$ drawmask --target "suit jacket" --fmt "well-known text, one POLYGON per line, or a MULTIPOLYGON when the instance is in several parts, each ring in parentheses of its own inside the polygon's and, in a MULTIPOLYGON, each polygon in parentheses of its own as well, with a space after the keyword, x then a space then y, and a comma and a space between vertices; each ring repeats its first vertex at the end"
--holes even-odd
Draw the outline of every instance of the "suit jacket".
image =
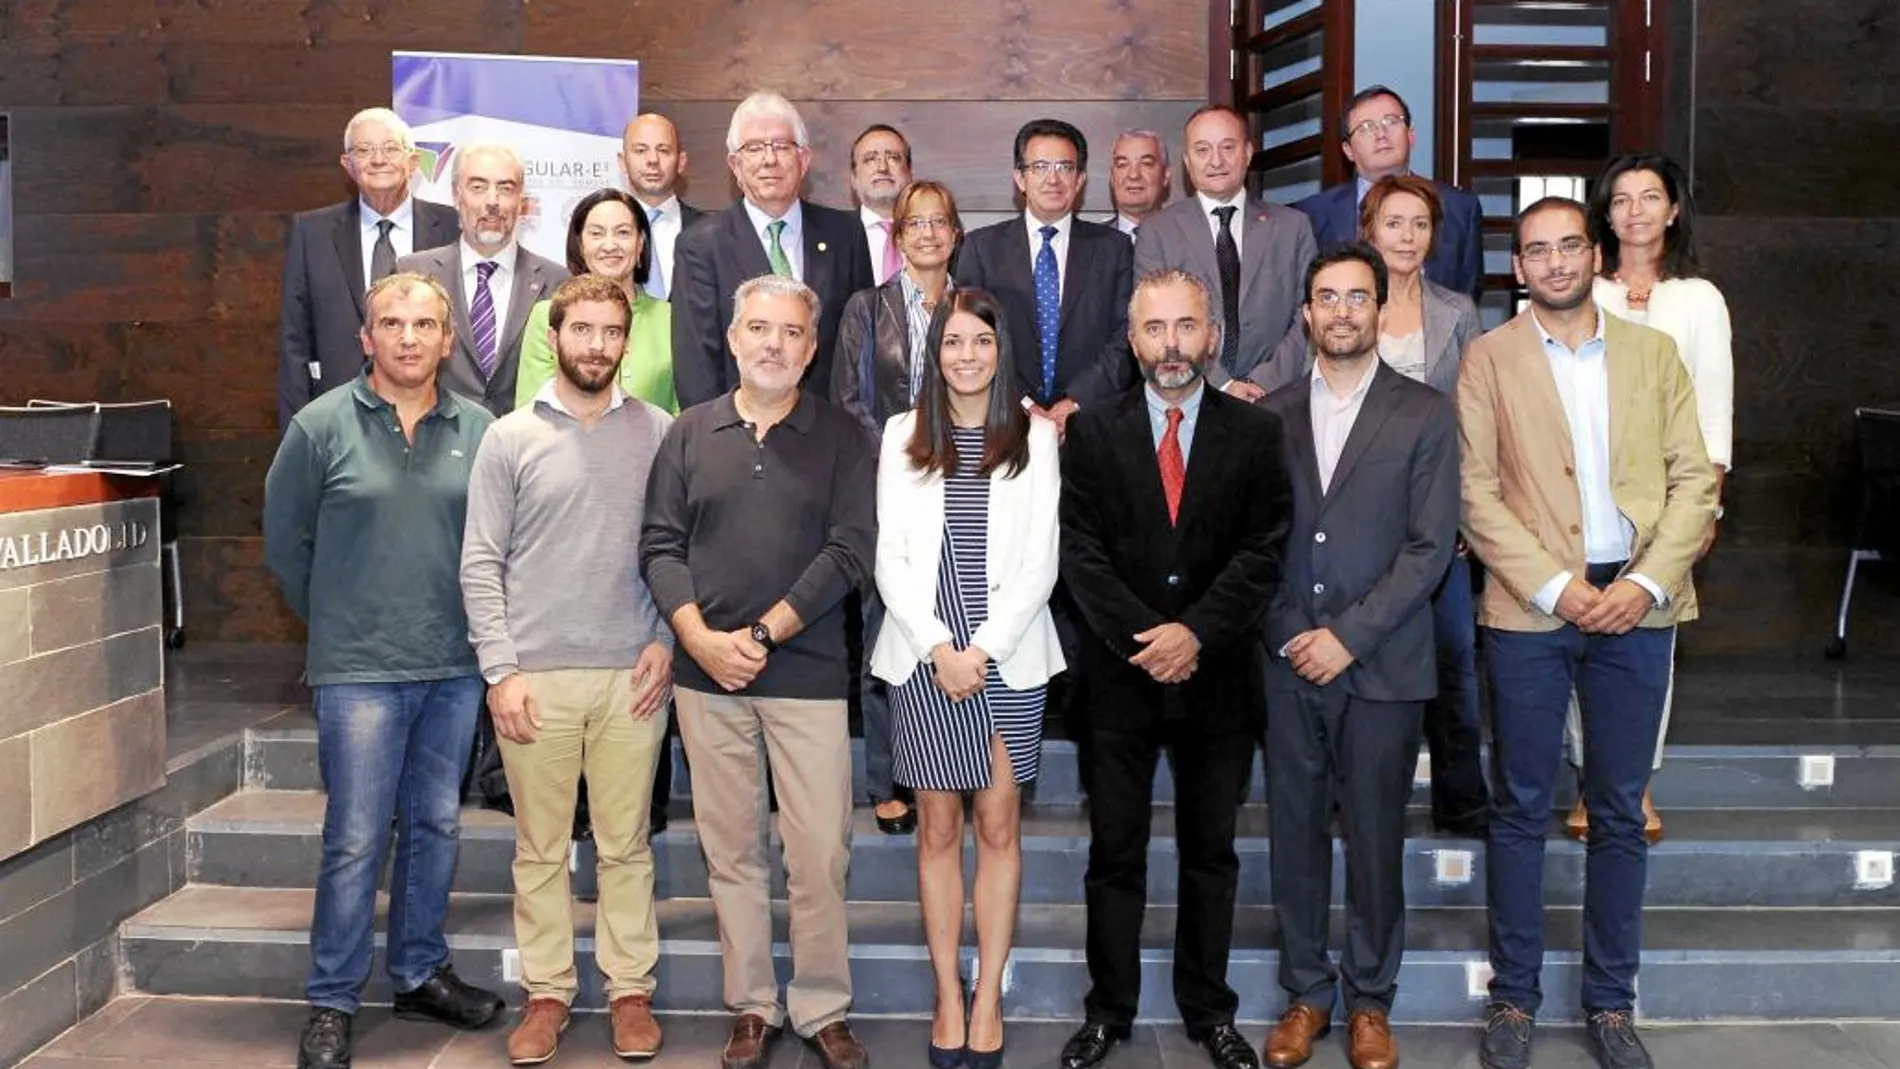
MULTIPOLYGON (((293 219, 283 277, 279 339, 278 389, 281 427, 287 427, 292 416, 315 396, 355 379, 365 360, 358 333, 366 316, 360 199, 354 197, 347 202, 297 214, 293 219), (312 376, 311 363, 320 364, 320 374, 312 376)), ((421 250, 459 240, 459 218, 454 208, 420 200, 413 200, 414 249, 421 250)))
POLYGON ((1054 392, 1046 395, 1042 389, 1032 255, 1026 214, 968 233, 959 252, 954 275, 957 286, 983 288, 998 298, 1008 314, 1009 333, 1021 393, 1046 407, 1067 396, 1084 405, 1108 401, 1138 380, 1127 343, 1127 307, 1133 284, 1131 247, 1128 238, 1113 228, 1073 217, 1063 273, 1054 392))
MULTIPOLYGON (((726 340, 738 286, 747 280, 772 273, 765 250, 742 201, 721 212, 707 214, 680 235, 675 246, 675 271, 669 292, 673 310, 673 352, 676 388, 682 409, 725 394, 739 384, 737 369, 726 340)), ((816 352, 804 380, 819 396, 828 396, 832 379, 832 353, 844 305, 853 293, 873 285, 864 233, 856 215, 802 201, 801 206, 803 242, 803 282, 816 292, 821 303, 816 352)))
POLYGON ((1079 642, 1077 682, 1095 729, 1144 730, 1164 719, 1185 721, 1191 731, 1257 733, 1264 708, 1258 661, 1262 623, 1280 577, 1291 508, 1279 416, 1211 389, 1204 388, 1176 524, 1169 522, 1144 389, 1134 389, 1105 404, 1084 407, 1070 420, 1062 452, 1061 573, 1087 627, 1079 642), (1198 670, 1184 683, 1162 685, 1127 660, 1142 648, 1131 636, 1168 621, 1189 627, 1202 643, 1198 670))
POLYGON ((415 271, 434 278, 444 286, 451 299, 455 347, 440 374, 441 383, 463 396, 482 404, 498 417, 514 410, 520 356, 525 330, 533 305, 552 295, 552 291, 570 276, 566 268, 517 245, 514 279, 507 308, 500 318, 494 374, 484 378, 475 355, 468 297, 463 288, 461 264, 461 241, 420 251, 398 260, 398 270, 415 271))
MULTIPOLYGON (((1029 463, 1012 478, 1002 468, 991 473, 985 557, 989 599, 987 620, 973 632, 970 644, 988 652, 1008 688, 1023 690, 1039 686, 1066 666, 1048 603, 1058 574, 1058 508, 1061 492, 1057 429, 1051 421, 1032 417, 1029 435, 1029 463)), ((893 416, 883 431, 878 469, 876 583, 887 613, 871 655, 872 674, 896 686, 905 682, 938 644, 955 641, 950 626, 938 615, 936 599, 945 531, 945 482, 938 474, 923 475, 912 469, 906 451, 915 427, 915 411, 893 416)))
MULTIPOLYGON (((1463 522, 1466 539, 1491 576, 1479 603, 1482 625, 1514 631, 1555 631, 1564 621, 1537 609, 1530 599, 1562 571, 1580 578, 1585 574, 1582 510, 1569 423, 1536 325, 1529 309, 1475 341, 1466 355, 1456 395, 1461 441, 1463 522)), ((1717 501, 1715 473, 1705 453, 1693 387, 1669 335, 1605 314, 1611 481, 1616 506, 1635 528, 1628 568, 1658 583, 1669 599, 1648 613, 1638 626, 1663 627, 1697 618, 1698 609, 1690 572, 1711 523, 1717 501)))
POLYGON ((1423 327, 1426 358, 1425 384, 1448 396, 1455 391, 1464 355, 1473 341, 1483 333, 1480 316, 1470 297, 1426 279, 1423 283, 1423 327))
POLYGON ((881 285, 852 294, 842 314, 829 387, 831 401, 852 415, 871 435, 879 435, 889 419, 910 409, 909 380, 911 363, 909 322, 900 276, 881 285), (865 382, 863 362, 867 342, 870 346, 872 378, 865 382))
MULTIPOLYGON (((1443 211, 1443 219, 1434 236, 1433 246, 1424 268, 1426 279, 1479 301, 1482 293, 1483 271, 1482 207, 1475 194, 1444 183, 1435 183, 1443 211)), ((1294 205, 1308 215, 1321 248, 1359 240, 1357 178, 1326 188, 1294 205)))
POLYGON ((1312 387, 1283 389, 1260 402, 1282 418, 1287 466, 1292 470, 1293 514, 1281 583, 1269 608, 1266 635, 1270 685, 1291 689, 1303 685, 1279 650, 1296 635, 1315 628, 1330 628, 1355 661, 1334 683, 1366 701, 1424 701, 1437 693, 1437 678, 1431 597, 1450 565, 1458 526, 1458 462, 1455 414, 1449 398, 1375 360, 1373 377, 1327 490, 1321 491, 1310 401, 1312 387))
MULTIPOLYGON (((1221 368, 1217 361, 1208 366, 1209 382, 1219 388, 1231 378, 1248 378, 1261 369, 1268 390, 1283 383, 1304 354, 1303 340, 1283 349, 1289 331, 1298 333, 1305 271, 1317 252, 1307 217, 1288 208, 1249 198, 1239 214, 1241 256, 1239 345, 1233 368, 1221 368)), ((1161 269, 1181 269, 1197 276, 1208 289, 1213 317, 1223 321, 1223 331, 1235 328, 1223 320, 1219 271, 1211 225, 1198 196, 1188 196, 1145 218, 1135 242, 1136 277, 1161 269)))

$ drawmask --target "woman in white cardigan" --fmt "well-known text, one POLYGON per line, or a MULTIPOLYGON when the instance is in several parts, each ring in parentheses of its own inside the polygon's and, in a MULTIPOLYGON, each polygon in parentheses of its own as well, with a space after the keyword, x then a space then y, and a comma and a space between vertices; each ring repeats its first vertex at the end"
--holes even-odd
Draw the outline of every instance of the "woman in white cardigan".
POLYGON ((1038 774, 1047 680, 1065 666, 1047 604, 1057 576, 1059 473, 1056 427, 1019 405, 1005 314, 993 295, 963 288, 941 303, 933 315, 924 352, 931 354, 914 410, 891 417, 884 430, 878 470, 876 580, 887 614, 872 651, 871 671, 893 687, 893 779, 916 792, 919 898, 938 992, 927 1058, 934 1069, 996 1069, 1002 1061, 1002 981, 1013 933, 1021 874, 1019 786, 1038 774), (979 970, 966 1017, 958 971, 965 888, 962 869, 964 794, 971 793, 978 853, 973 891, 979 970))
MULTIPOLYGON (((1594 298, 1606 312, 1661 330, 1673 339, 1693 385, 1706 452, 1717 472, 1718 502, 1714 519, 1721 520, 1720 495, 1732 462, 1733 372, 1730 318, 1721 291, 1700 275, 1693 247, 1694 205, 1686 175, 1672 160, 1656 153, 1624 155, 1612 161, 1594 185, 1589 210, 1590 232, 1601 253, 1601 271, 1594 284, 1594 298)), ((1587 814, 1580 796, 1565 825, 1576 838, 1587 836, 1587 814)), ((1574 699, 1568 733, 1574 762, 1582 764, 1579 714, 1574 699)), ((1645 793, 1646 831, 1653 843, 1662 837, 1662 821, 1645 793)), ((1666 703, 1655 752, 1655 767, 1661 767, 1671 705, 1666 703)), ((1703 553, 1713 545, 1716 528, 1712 525, 1703 553)))

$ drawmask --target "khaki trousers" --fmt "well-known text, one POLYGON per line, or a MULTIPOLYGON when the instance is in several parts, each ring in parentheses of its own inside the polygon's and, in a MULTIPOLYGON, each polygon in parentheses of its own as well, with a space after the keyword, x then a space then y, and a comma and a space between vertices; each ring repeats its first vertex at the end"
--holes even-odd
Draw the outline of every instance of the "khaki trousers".
POLYGON ((675 692, 681 730, 691 768, 695 823, 705 855, 721 943, 725 1002, 736 1013, 755 1013, 777 1027, 788 1017, 796 1034, 808 1037, 845 1016, 852 998, 845 901, 851 834, 851 763, 845 702, 739 697, 680 688, 675 692), (781 1009, 774 966, 768 847, 771 817, 763 781, 767 755, 779 806, 779 822, 788 887, 793 974, 781 1009))
POLYGON ((529 690, 542 722, 532 743, 523 744, 497 738, 516 815, 517 849, 513 872, 515 886, 514 915, 523 986, 530 997, 551 997, 570 1004, 579 987, 574 961, 574 921, 568 868, 579 778, 585 773, 598 861, 599 900, 595 930, 595 955, 610 998, 654 991, 653 970, 659 955, 654 903, 654 861, 648 838, 649 799, 668 719, 664 708, 645 721, 631 716, 634 694, 631 669, 569 669, 527 673, 529 690))

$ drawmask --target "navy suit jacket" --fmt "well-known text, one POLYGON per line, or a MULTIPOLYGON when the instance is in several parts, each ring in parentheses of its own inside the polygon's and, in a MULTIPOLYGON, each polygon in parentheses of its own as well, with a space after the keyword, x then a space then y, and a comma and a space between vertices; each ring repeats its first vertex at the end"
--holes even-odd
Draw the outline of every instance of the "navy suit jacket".
MULTIPOLYGON (((1435 182, 1444 213, 1424 268, 1425 279, 1478 301, 1481 297, 1483 273, 1482 210, 1478 197, 1470 192, 1443 183, 1435 182)), ((1358 216, 1357 177, 1324 190, 1293 205, 1309 216, 1321 253, 1336 244, 1358 240, 1358 216)))

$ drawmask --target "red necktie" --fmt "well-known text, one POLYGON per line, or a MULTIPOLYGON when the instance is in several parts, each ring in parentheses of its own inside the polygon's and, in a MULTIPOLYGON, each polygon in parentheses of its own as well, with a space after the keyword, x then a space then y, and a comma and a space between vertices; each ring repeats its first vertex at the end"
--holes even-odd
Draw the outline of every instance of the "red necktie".
POLYGON ((886 239, 884 250, 881 276, 878 281, 880 285, 894 277, 902 267, 901 254, 892 233, 892 222, 883 219, 877 225, 883 230, 886 239))
POLYGON ((1157 452, 1161 480, 1171 524, 1176 523, 1185 477, 1185 467, 1178 434, 1183 412, 1177 407, 1170 407, 1166 413, 1168 424, 1157 452))

